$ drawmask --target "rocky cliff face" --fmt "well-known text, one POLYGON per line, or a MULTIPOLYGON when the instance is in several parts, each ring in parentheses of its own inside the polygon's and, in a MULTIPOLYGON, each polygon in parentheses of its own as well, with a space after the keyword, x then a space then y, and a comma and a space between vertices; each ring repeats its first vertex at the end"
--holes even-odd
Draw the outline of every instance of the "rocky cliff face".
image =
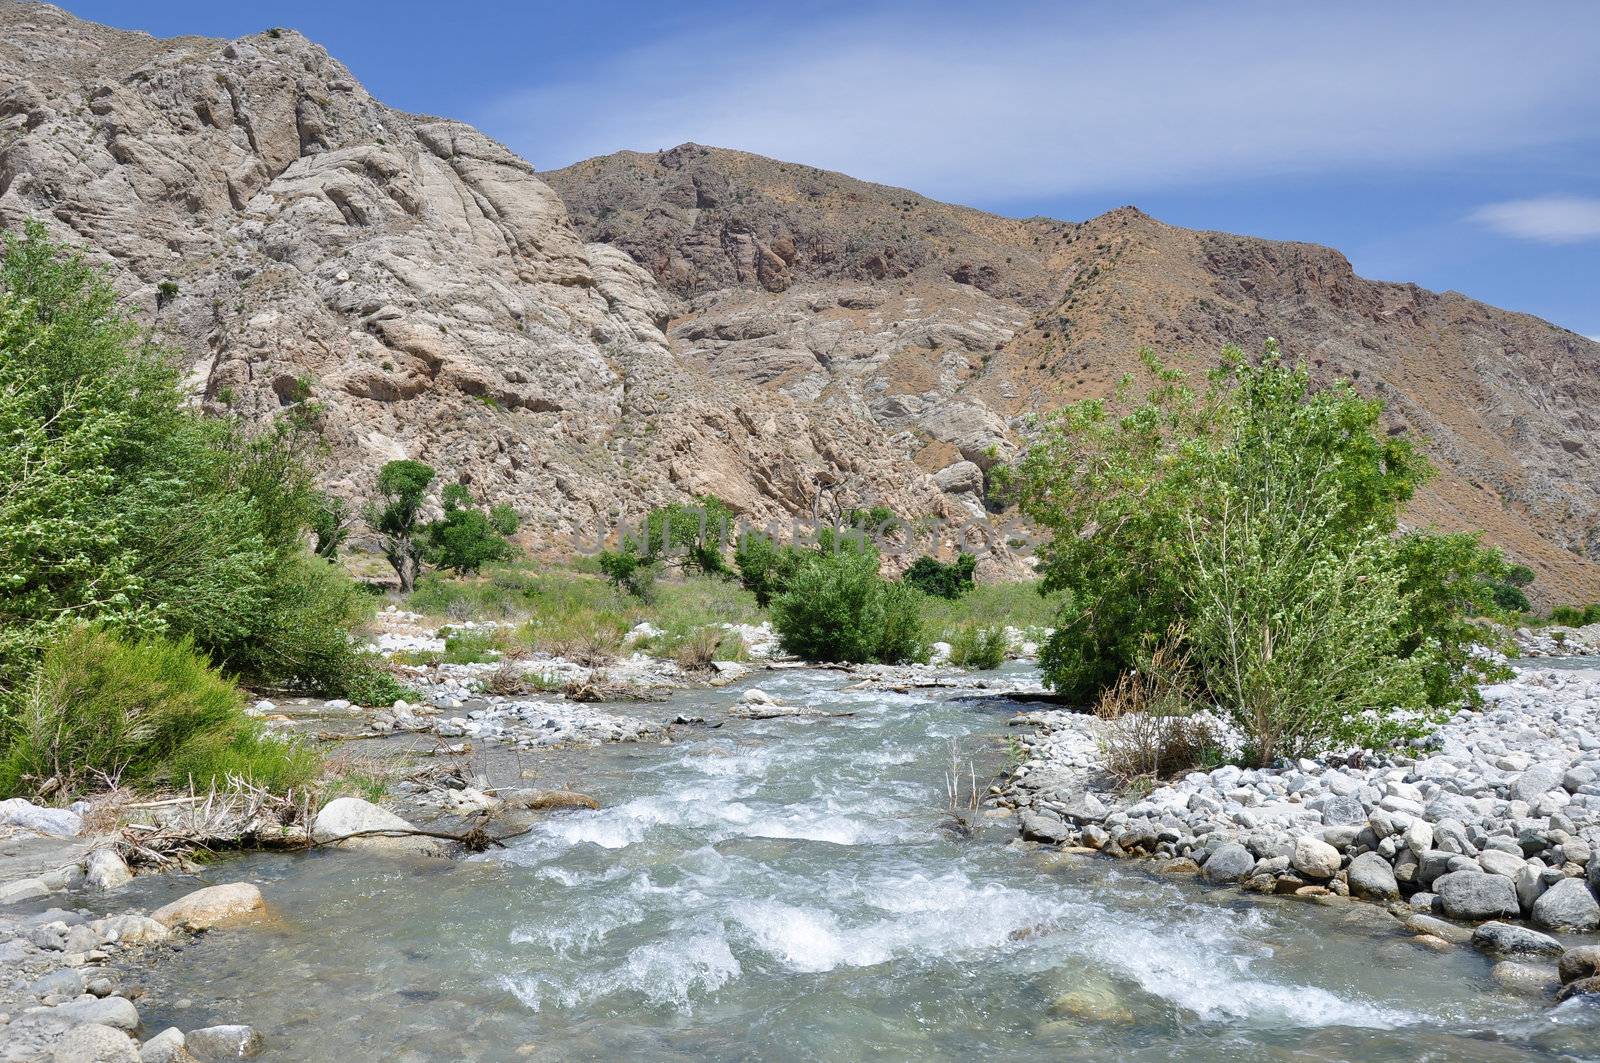
POLYGON ((904 514, 980 520, 988 470, 1014 450, 1018 416, 1110 388, 1145 343, 1199 368, 1229 339, 1251 348, 1273 334, 1325 376, 1349 375, 1389 404, 1394 423, 1423 431, 1444 472, 1412 509, 1414 522, 1483 529, 1540 570, 1543 589, 1559 598, 1600 598, 1599 345, 1539 321, 1451 295, 1360 279, 1336 251, 1169 228, 1128 207, 1084 223, 1002 218, 818 170, 691 144, 660 154, 619 153, 544 175, 470 126, 386 109, 319 47, 287 29, 227 42, 197 38, 162 40, 82 22, 50 6, 0 1, 0 226, 12 230, 31 217, 106 264, 119 288, 186 361, 198 402, 262 424, 304 400, 319 404, 334 451, 329 482, 359 497, 385 460, 412 456, 519 508, 543 545, 648 504, 710 491, 760 519, 883 502, 904 514))
POLYGON ((1179 229, 1126 207, 1080 224, 1000 218, 839 175, 732 151, 685 145, 660 154, 618 153, 543 175, 563 198, 584 237, 624 249, 684 303, 666 332, 682 360, 808 402, 848 405, 899 439, 953 500, 972 505, 989 465, 1012 449, 1018 416, 1112 389, 1146 345, 1193 371, 1209 368, 1227 341, 1255 351, 1271 335, 1322 379, 1347 378, 1386 403, 1389 427, 1420 432, 1441 472, 1409 509, 1411 524, 1481 530, 1540 572, 1539 592, 1560 600, 1600 598, 1600 411, 1600 344, 1526 315, 1505 312, 1460 296, 1359 278, 1341 254, 1327 248, 1179 229))
POLYGON ((383 461, 412 456, 517 506, 546 542, 648 504, 708 491, 761 518, 883 496, 907 512, 944 512, 947 499, 869 419, 705 372, 674 355, 662 330, 682 309, 680 301, 621 250, 580 237, 559 197, 522 160, 469 126, 387 110, 317 45, 286 29, 229 42, 192 38, 161 41, 80 21, 50 6, 0 2, 0 225, 13 230, 32 217, 107 265, 119 287, 190 364, 193 387, 209 409, 264 422, 299 401, 319 403, 334 447, 329 479, 351 495, 365 494, 383 461))

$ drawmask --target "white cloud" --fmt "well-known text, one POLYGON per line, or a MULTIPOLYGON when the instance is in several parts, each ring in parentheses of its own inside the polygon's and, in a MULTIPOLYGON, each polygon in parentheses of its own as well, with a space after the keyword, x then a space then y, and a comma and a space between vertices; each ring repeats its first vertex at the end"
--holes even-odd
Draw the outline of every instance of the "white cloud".
POLYGON ((1510 201, 1486 205, 1473 212, 1468 218, 1504 235, 1547 243, 1571 243, 1600 239, 1600 199, 1568 196, 1550 196, 1510 201))
POLYGON ((692 140, 813 164, 954 199, 999 199, 1100 190, 1129 190, 1296 173, 1402 168, 1571 141, 1600 126, 1600 93, 1594 92, 1592 42, 1600 32, 1600 5, 1573 2, 1526 6, 1483 3, 1337 4, 1238 3, 1230 5, 976 5, 969 9, 902 6, 827 21, 817 16, 782 34, 756 4, 750 20, 624 52, 575 76, 497 100, 475 118, 541 167, 626 148, 653 150, 692 140))

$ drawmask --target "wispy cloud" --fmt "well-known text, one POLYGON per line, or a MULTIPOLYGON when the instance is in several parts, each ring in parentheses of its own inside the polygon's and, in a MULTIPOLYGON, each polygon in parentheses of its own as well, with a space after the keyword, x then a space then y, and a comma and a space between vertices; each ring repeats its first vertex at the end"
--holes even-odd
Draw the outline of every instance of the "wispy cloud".
POLYGON ((1600 93, 1594 92, 1592 43, 1600 32, 1600 5, 1573 2, 1526 6, 1491 3, 1358 3, 1311 5, 1244 2, 1230 5, 986 5, 929 9, 910 4, 775 27, 766 16, 620 53, 579 76, 496 100, 476 118, 542 167, 625 148, 652 150, 691 139, 810 163, 951 198, 998 199, 1113 189, 1121 191, 1299 173, 1402 168, 1557 143, 1588 135, 1600 122, 1600 93))
POLYGON ((1469 218, 1499 233, 1517 238, 1547 243, 1574 243, 1600 239, 1600 198, 1564 196, 1549 196, 1509 201, 1486 205, 1473 212, 1469 218))

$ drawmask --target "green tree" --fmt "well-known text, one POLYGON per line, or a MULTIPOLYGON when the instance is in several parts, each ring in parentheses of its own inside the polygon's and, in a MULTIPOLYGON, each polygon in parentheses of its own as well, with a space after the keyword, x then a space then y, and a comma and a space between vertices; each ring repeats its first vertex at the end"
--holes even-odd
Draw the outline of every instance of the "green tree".
POLYGON ((383 502, 369 508, 368 522, 382 538, 383 553, 399 579, 401 592, 408 593, 414 589, 424 560, 426 544, 423 534, 425 523, 421 518, 427 490, 435 478, 434 468, 418 461, 403 459, 385 463, 379 474, 376 487, 383 502))
MULTIPOLYGON (((685 571, 697 570, 707 574, 730 575, 724 553, 732 538, 733 511, 722 501, 711 496, 698 497, 692 504, 675 503, 650 510, 634 548, 643 563, 676 563, 685 571)), ((625 534, 624 539, 635 538, 625 534)))
POLYGON ((1207 691, 1250 734, 1261 760, 1392 730, 1393 710, 1456 703, 1469 695, 1482 672, 1469 651, 1476 630, 1467 618, 1493 604, 1490 577, 1504 566, 1470 538, 1395 535, 1400 509, 1432 469, 1408 439, 1380 430, 1381 404, 1360 398, 1346 382, 1313 392, 1305 366, 1286 366, 1272 343, 1258 365, 1230 347, 1205 393, 1192 392, 1180 375, 1146 354, 1148 378, 1140 392, 1127 380, 1113 404, 1095 400, 1075 404, 1043 422, 1008 483, 1028 514, 1055 534, 1042 553, 1043 590, 1062 592, 1064 605, 1041 661, 1054 687, 1085 702, 1137 664, 1140 645, 1182 623, 1207 691))
POLYGON ((426 526, 427 556, 433 563, 461 574, 476 573, 488 562, 512 560, 516 550, 506 537, 516 531, 518 523, 515 511, 508 506, 497 506, 487 514, 475 506, 466 486, 456 483, 447 486, 442 493, 443 517, 426 526))
POLYGON ((312 510, 311 529, 314 537, 313 554, 330 561, 336 559, 339 550, 348 539, 355 514, 349 504, 342 499, 331 495, 323 495, 312 510))

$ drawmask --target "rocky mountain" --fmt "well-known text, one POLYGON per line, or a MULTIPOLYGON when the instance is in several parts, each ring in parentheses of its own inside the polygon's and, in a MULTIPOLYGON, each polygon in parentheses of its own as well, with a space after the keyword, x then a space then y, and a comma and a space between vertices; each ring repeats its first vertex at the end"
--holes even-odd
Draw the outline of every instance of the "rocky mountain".
POLYGON ((412 456, 521 509, 537 542, 550 547, 656 502, 709 491, 760 519, 883 502, 904 514, 983 522, 987 473, 1016 447, 1019 416, 1109 388, 1146 344, 1196 368, 1211 364, 1225 340, 1253 348, 1271 334, 1325 377, 1348 376, 1388 403, 1393 425, 1422 431, 1443 472, 1411 509, 1412 522, 1482 529, 1541 572, 1540 588, 1555 598, 1600 598, 1599 345, 1531 317, 1504 312, 1456 295, 1360 279, 1334 250, 1171 228, 1129 207, 1083 223, 1004 218, 798 165, 693 144, 657 154, 621 153, 543 174, 468 125, 387 109, 321 48, 287 28, 230 41, 155 38, 83 22, 51 6, 0 0, 0 228, 35 219, 102 262, 148 324, 185 358, 198 402, 263 423, 301 402, 318 403, 333 450, 330 484, 361 496, 384 460, 412 456))
POLYGON ((623 249, 685 305, 666 332, 688 364, 802 400, 854 409, 897 439, 952 497, 971 503, 989 466, 1012 449, 1018 416, 1112 390, 1146 345, 1195 372, 1210 368, 1228 341, 1254 351, 1270 336, 1311 365, 1318 380, 1345 378, 1386 403, 1389 429, 1419 432, 1441 471, 1408 510, 1412 525, 1481 530, 1540 572, 1538 592, 1561 601, 1600 597, 1600 344, 1530 316, 1502 311, 1460 295, 1358 278, 1345 258, 1329 248, 1181 229, 1127 206, 1082 223, 1003 218, 800 165, 690 144, 661 153, 617 153, 542 175, 561 195, 584 238, 623 249))

